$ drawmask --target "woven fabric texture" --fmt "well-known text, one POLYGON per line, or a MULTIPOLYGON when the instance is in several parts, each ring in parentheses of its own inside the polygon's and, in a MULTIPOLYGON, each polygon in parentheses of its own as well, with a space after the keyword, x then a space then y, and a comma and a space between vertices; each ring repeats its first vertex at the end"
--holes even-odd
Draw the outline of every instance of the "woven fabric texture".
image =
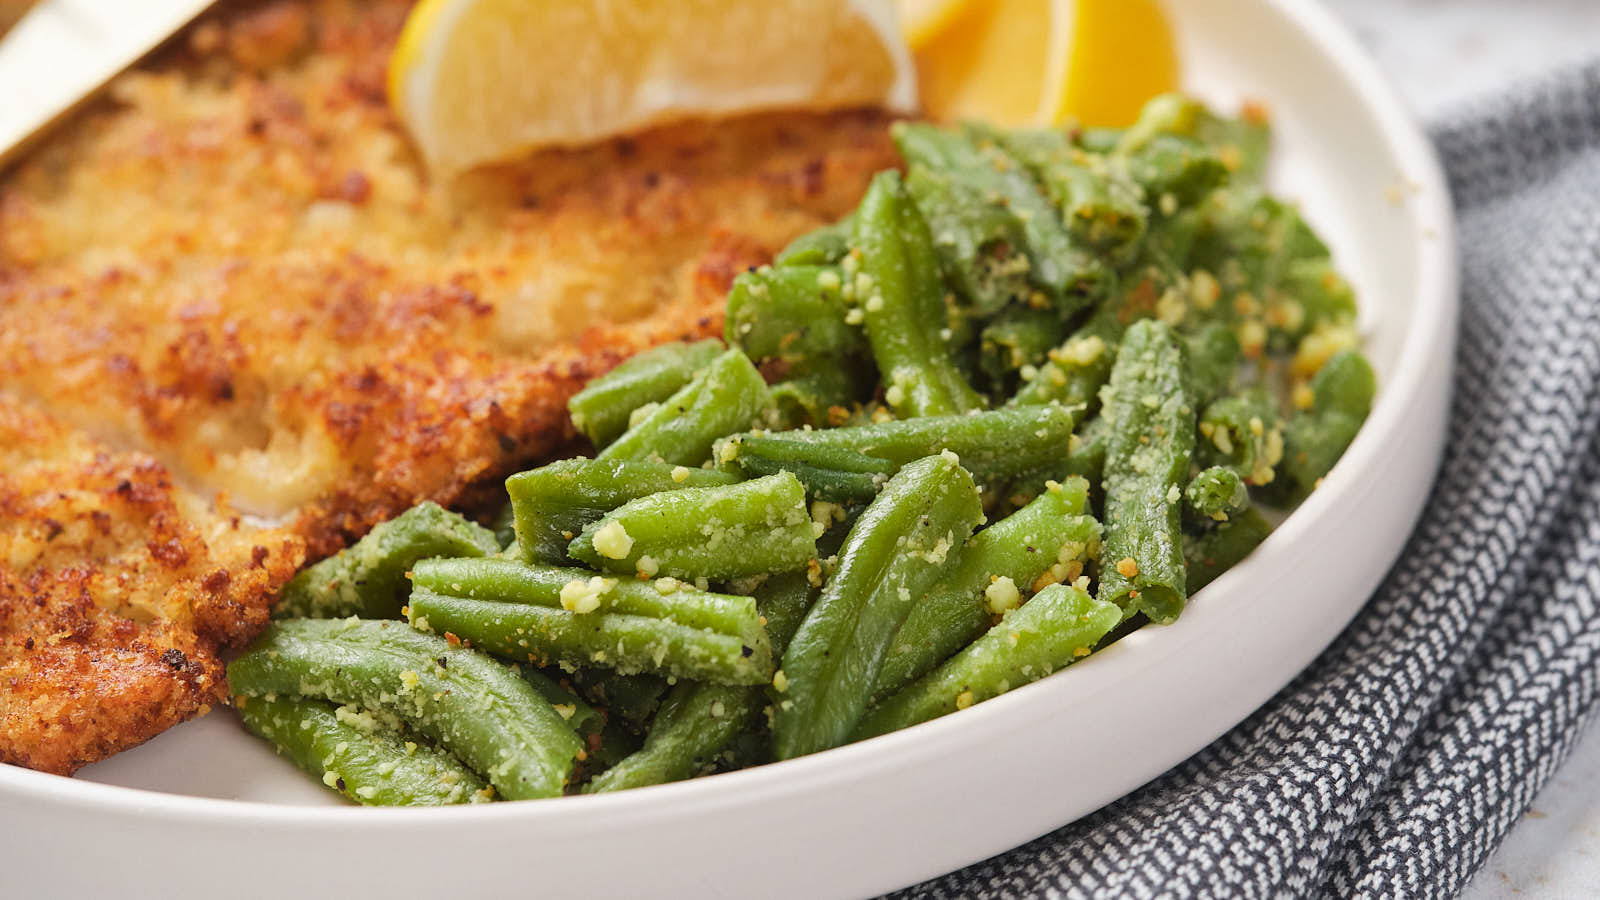
POLYGON ((1550 79, 1435 127, 1433 132, 1458 207, 1464 303, 1448 450, 1426 511, 1404 553, 1366 608, 1329 649, 1276 698, 1216 743, 1144 788, 1089 817, 1023 847, 905 892, 916 897, 1449 897, 1463 889, 1565 757, 1593 715, 1600 665, 1600 123, 1599 63, 1550 79))

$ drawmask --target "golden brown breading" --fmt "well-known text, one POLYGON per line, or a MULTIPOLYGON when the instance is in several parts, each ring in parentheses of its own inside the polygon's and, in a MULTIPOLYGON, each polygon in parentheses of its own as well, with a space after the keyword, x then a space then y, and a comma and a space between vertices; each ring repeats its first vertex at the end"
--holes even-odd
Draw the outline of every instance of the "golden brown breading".
POLYGON ((143 454, 114 452, 69 427, 0 397, 0 724, 0 758, 60 772, 144 739, 206 708, 222 679, 216 647, 245 637, 263 625, 266 605, 303 556, 303 541, 286 530, 250 528, 216 516, 192 495, 175 489, 165 468, 143 454))
POLYGON ((895 162, 878 114, 786 115, 679 125, 584 150, 551 152, 440 186, 423 175, 383 101, 383 70, 405 3, 322 0, 231 6, 191 30, 180 49, 115 84, 112 100, 52 141, 0 184, 0 578, 0 759, 62 772, 134 744, 201 710, 220 693, 217 653, 258 631, 274 591, 304 558, 322 557, 376 522, 426 497, 448 503, 573 439, 563 406, 573 389, 644 344, 717 330, 728 281, 799 233, 850 210, 872 173, 895 162))

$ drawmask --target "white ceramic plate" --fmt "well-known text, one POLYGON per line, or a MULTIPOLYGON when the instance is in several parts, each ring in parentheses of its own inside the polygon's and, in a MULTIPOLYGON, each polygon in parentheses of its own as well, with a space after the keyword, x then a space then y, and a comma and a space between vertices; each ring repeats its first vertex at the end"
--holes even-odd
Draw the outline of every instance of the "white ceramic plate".
POLYGON ((1381 390, 1370 420, 1322 488, 1250 558, 1200 594, 1176 626, 1146 629, 1059 675, 920 727, 799 760, 689 782, 611 795, 441 810, 367 809, 330 805, 329 795, 244 734, 226 712, 189 724, 68 780, 0 765, 0 880, 8 896, 93 895, 113 882, 121 896, 174 898, 207 896, 220 887, 235 896, 409 896, 435 890, 466 897, 549 895, 827 896, 873 894, 950 871, 1041 835, 1141 785, 1204 746, 1258 707, 1316 656, 1359 609, 1400 549, 1425 499, 1442 445, 1456 312, 1450 209, 1433 151, 1351 35, 1312 0, 1174 0, 1191 90, 1230 109, 1243 98, 1263 99, 1273 110, 1280 142, 1273 175, 1279 189, 1300 201, 1359 290, 1381 390))

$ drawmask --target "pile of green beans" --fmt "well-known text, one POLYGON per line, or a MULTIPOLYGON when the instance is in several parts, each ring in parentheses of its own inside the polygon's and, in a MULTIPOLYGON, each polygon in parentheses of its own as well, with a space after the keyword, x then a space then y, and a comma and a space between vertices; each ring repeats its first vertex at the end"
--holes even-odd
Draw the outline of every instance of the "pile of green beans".
POLYGON ((728 296, 723 339, 665 345, 632 357, 570 398, 572 423, 596 451, 512 475, 487 527, 426 502, 381 525, 346 551, 308 567, 288 585, 268 632, 229 666, 230 689, 245 725, 330 788, 361 804, 423 805, 605 792, 652 785, 813 753, 954 713, 1067 667, 1133 630, 1175 623, 1196 592, 1252 553, 1282 514, 1318 487, 1366 419, 1377 385, 1357 346, 1354 295, 1299 212, 1264 189, 1268 129, 1256 114, 1227 119, 1180 95, 1157 97, 1127 130, 951 128, 899 122, 891 130, 906 167, 878 174, 853 214, 798 238, 772 262, 739 275, 728 296))

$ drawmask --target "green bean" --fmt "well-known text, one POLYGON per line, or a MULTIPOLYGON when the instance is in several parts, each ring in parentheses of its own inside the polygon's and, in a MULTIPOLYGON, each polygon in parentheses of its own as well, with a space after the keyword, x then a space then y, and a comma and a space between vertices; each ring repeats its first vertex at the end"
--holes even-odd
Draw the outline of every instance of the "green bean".
POLYGON ((775 685, 783 693, 774 713, 775 753, 783 760, 835 746, 849 739, 864 711, 891 641, 918 599, 950 573, 962 544, 983 517, 972 477, 947 454, 921 459, 902 468, 858 520, 845 543, 838 568, 800 626, 784 656, 783 667, 775 685))
POLYGON ((897 122, 890 131, 911 172, 906 183, 936 238, 936 246, 957 287, 981 316, 993 313, 1011 301, 1028 299, 1034 284, 1067 316, 1082 308, 1100 284, 1104 268, 1074 242, 1059 214, 1025 165, 986 132, 971 126, 964 133, 922 123, 897 122))
POLYGON ((611 669, 582 668, 574 666, 563 671, 584 698, 605 709, 609 717, 636 733, 642 733, 658 709, 669 688, 666 678, 650 673, 623 674, 611 669))
POLYGON ((1220 322, 1211 322, 1183 335, 1186 360, 1196 400, 1202 407, 1226 393, 1233 381, 1242 358, 1241 346, 1232 329, 1220 322))
POLYGON ((1355 436, 1369 413, 1375 391, 1375 376, 1370 365, 1358 351, 1346 350, 1335 354, 1318 370, 1310 385, 1314 400, 1311 408, 1291 418, 1286 427, 1283 469, 1301 494, 1309 493, 1333 467, 1355 436))
POLYGON ((848 251, 854 213, 836 223, 820 227, 797 238, 778 254, 774 262, 774 266, 828 265, 838 263, 848 251))
POLYGON ((1157 266, 1141 265, 1125 275, 1111 299, 1102 304, 1082 327, 1076 331, 1059 347, 1047 353, 1047 360, 1019 389, 1009 402, 1010 406, 1032 406, 1055 402, 1070 406, 1083 405, 1089 415, 1098 408, 1100 391, 1109 377, 1123 333, 1132 320, 1154 314, 1167 277, 1157 266))
POLYGON ((637 749, 637 742, 621 727, 609 722, 603 713, 589 704, 576 692, 551 675, 531 665, 525 664, 513 664, 513 668, 565 719, 573 730, 584 742, 588 752, 581 768, 586 770, 613 765, 637 749))
POLYGON ((407 588, 405 573, 419 559, 431 556, 484 556, 501 550, 494 533, 430 501, 419 504, 396 517, 377 525, 357 543, 301 571, 287 584, 273 614, 275 618, 300 617, 330 618, 357 615, 373 618, 397 617, 407 588))
POLYGON ((960 413, 982 407, 982 400, 963 377, 939 331, 945 312, 939 266, 928 229, 907 193, 898 172, 889 169, 875 177, 858 210, 852 236, 854 249, 843 265, 863 317, 874 359, 888 387, 885 398, 898 415, 909 417, 960 413), (859 272, 851 273, 856 250, 859 254, 859 272))
POLYGON ((272 744, 277 752, 288 757, 295 765, 352 801, 366 805, 391 806, 430 806, 486 801, 493 795, 481 778, 450 755, 425 743, 407 740, 403 732, 379 721, 378 715, 355 708, 292 695, 239 697, 235 708, 247 729, 272 744))
POLYGON ((612 768, 641 748, 642 741, 639 733, 619 717, 612 717, 609 711, 598 734, 588 736, 590 750, 581 772, 589 778, 612 768))
POLYGON ((831 521, 824 532, 817 540, 820 567, 824 578, 829 577, 836 566, 838 556, 849 533, 867 504, 840 504, 829 510, 820 510, 815 502, 812 508, 814 514, 827 512, 829 516, 823 521, 831 521))
POLYGON ((736 483, 739 478, 719 471, 637 459, 591 459, 573 458, 510 476, 505 482, 514 513, 520 556, 527 561, 559 564, 567 559, 567 545, 587 526, 622 504, 661 492, 736 483))
POLYGON ((664 401, 690 382, 698 371, 711 363, 724 350, 718 341, 704 340, 695 343, 681 342, 664 344, 637 354, 603 375, 589 381, 585 387, 569 399, 568 407, 574 426, 598 447, 603 447, 626 431, 633 411, 648 404, 664 401))
POLYGON ((1033 267, 1023 245, 1018 219, 1000 205, 974 200, 978 187, 957 173, 914 165, 905 179, 906 190, 927 222, 940 258, 941 268, 963 302, 963 308, 978 317, 988 316, 1012 303, 1025 302, 1036 290, 1029 277, 1033 267))
POLYGON ((1265 234, 1269 245, 1266 249, 1270 251, 1276 249, 1284 266, 1295 260, 1329 259, 1331 252, 1329 247, 1304 219, 1296 203, 1284 201, 1262 192, 1251 211, 1252 219, 1264 212, 1271 213, 1271 227, 1265 234))
POLYGON ((874 686, 874 697, 884 697, 913 681, 983 634, 993 623, 993 618, 1049 582, 1074 581, 1083 571, 1082 560, 1098 551, 1101 529, 1093 518, 1080 515, 1087 503, 1088 482, 1078 477, 1044 491, 1024 508, 975 534, 960 551, 954 570, 916 604, 893 639, 874 686))
POLYGON ((688 579, 722 579, 803 569, 816 556, 815 539, 806 505, 805 486, 791 473, 785 472, 732 485, 689 489, 652 495, 629 502, 589 525, 569 546, 569 555, 604 571, 653 577, 659 574, 688 579))
POLYGON ((1207 111, 1198 100, 1178 93, 1166 93, 1155 97, 1146 102, 1134 124, 1121 134, 1112 153, 1125 156, 1139 151, 1160 135, 1192 136, 1207 111))
POLYGON ((1142 320, 1129 327, 1111 377, 1105 412, 1110 428, 1104 476, 1106 530, 1098 596, 1132 613, 1138 610, 1160 625, 1177 620, 1186 598, 1181 536, 1181 499, 1194 444, 1195 410, 1180 347, 1170 327, 1156 320, 1142 320))
POLYGON ((761 689, 755 687, 681 682, 668 693, 656 715, 642 748, 595 777, 584 789, 589 793, 608 792, 682 780, 710 770, 714 761, 740 732, 746 729, 760 709, 761 689))
POLYGON ((1066 335, 1066 325, 1054 311, 1021 306, 1005 309, 985 326, 981 334, 980 369, 996 384, 1004 384, 1026 366, 1036 366, 1044 361, 1047 353, 1061 343, 1066 335))
POLYGON ((1363 419, 1369 414, 1376 389, 1376 377, 1371 365, 1358 350, 1344 350, 1334 354, 1318 369, 1311 382, 1313 401, 1310 412, 1315 415, 1337 413, 1354 418, 1363 419))
POLYGON ((513 669, 539 693, 566 722, 573 732, 581 737, 598 732, 604 720, 603 716, 574 692, 563 686, 554 678, 533 666, 513 664, 513 669))
POLYGON ((1109 446, 1111 425, 1104 416, 1089 420, 1069 444, 1067 457, 1056 471, 1058 481, 1065 483, 1066 478, 1081 477, 1098 486, 1103 479, 1104 466, 1109 446))
POLYGON ((1071 136, 1076 147, 1087 152, 1102 155, 1108 155, 1114 151, 1124 132, 1123 129, 1104 127, 1082 127, 1074 130, 1071 136))
POLYGON ((998 194, 984 194, 995 182, 977 170, 984 165, 979 149, 959 134, 930 125, 901 122, 893 126, 890 133, 909 168, 905 187, 933 235, 942 270, 955 284, 956 289, 980 315, 989 315, 1011 302, 1026 299, 1033 289, 1030 282, 1031 260, 1018 216, 1001 202, 998 194))
POLYGON ((888 733, 963 709, 1048 675, 1089 654, 1096 643, 1119 622, 1122 613, 1116 605, 1091 598, 1078 588, 1058 583, 1046 588, 941 666, 887 698, 866 715, 852 735, 857 740, 888 733))
MULTIPOLYGON (((1246 308, 1290 291, 1298 293, 1317 286, 1291 274, 1301 266, 1310 266, 1308 261, 1328 259, 1329 249, 1306 224, 1296 208, 1258 190, 1223 190, 1214 192, 1197 211, 1198 230, 1192 252, 1192 265, 1216 274, 1222 288, 1232 296, 1233 303, 1218 304, 1218 313, 1233 314, 1234 304, 1244 301, 1246 308)), ((1303 306, 1298 317, 1285 305, 1269 320, 1263 316, 1263 324, 1271 324, 1279 334, 1276 350, 1290 349, 1288 341, 1306 327, 1303 306)), ((1328 300, 1336 309, 1344 304, 1338 299, 1328 300)), ((1307 294, 1315 303, 1319 298, 1307 294)))
POLYGON ((515 515, 513 506, 508 500, 496 513, 489 527, 502 551, 509 550, 517 551, 514 545, 516 539, 515 532, 515 515))
MULTIPOLYGON (((763 688, 684 682, 674 688, 659 712, 641 749, 594 779, 585 789, 589 792, 605 792, 681 780, 708 768, 748 726, 768 701, 763 688)), ((781 655, 817 595, 802 572, 771 577, 755 594, 776 656, 781 655)))
POLYGON ((254 645, 228 666, 228 679, 233 692, 251 697, 300 694, 392 713, 482 774, 506 799, 527 799, 561 795, 583 746, 564 719, 525 681, 497 661, 393 621, 325 620, 302 619, 274 623, 254 645))
POLYGON ((875 374, 864 370, 871 368, 854 359, 827 359, 809 363, 802 371, 791 371, 789 377, 770 386, 769 391, 780 421, 790 428, 810 426, 823 427, 840 424, 876 384, 875 374))
POLYGON ((1264 177, 1271 132, 1265 118, 1257 108, 1247 107, 1239 118, 1218 117, 1197 100, 1178 94, 1164 94, 1148 101, 1135 124, 1122 133, 1113 152, 1124 156, 1137 153, 1159 137, 1168 136, 1192 138, 1214 152, 1235 182, 1251 186, 1258 185, 1264 177))
POLYGON ((822 430, 784 432, 770 437, 764 434, 737 435, 718 444, 716 458, 720 466, 747 466, 747 456, 758 456, 778 463, 833 468, 839 450, 880 459, 898 466, 948 450, 958 455, 962 465, 983 483, 997 482, 1061 458, 1083 409, 1051 405, 1010 408, 963 415, 916 418, 822 430))
MULTIPOLYGON (((1141 316, 1158 316, 1171 321, 1171 311, 1161 308, 1161 302, 1194 297, 1200 293, 1190 274, 1196 266, 1196 250, 1212 223, 1211 210, 1214 199, 1227 192, 1218 189, 1193 206, 1167 207, 1171 211, 1152 218, 1131 278, 1150 282, 1147 294, 1140 298, 1131 314, 1125 314, 1125 322, 1141 316)), ((1197 300, 1190 304, 1197 309, 1218 298, 1208 295, 1203 301, 1197 300)))
POLYGON ((1205 407, 1197 425, 1202 439, 1198 444, 1197 455, 1204 465, 1229 467, 1252 485, 1266 485, 1274 480, 1276 467, 1284 455, 1284 440, 1275 403, 1265 390, 1259 387, 1252 387, 1214 401, 1205 407))
POLYGON ((1270 534, 1273 526, 1255 509, 1251 508, 1232 515, 1227 522, 1221 523, 1199 535, 1185 535, 1184 545, 1187 573, 1187 592, 1191 596, 1244 558, 1270 534))
POLYGON ((839 267, 790 265, 776 268, 767 266, 738 275, 726 300, 725 336, 730 346, 740 348, 754 361, 776 361, 791 367, 813 361, 866 355, 869 346, 861 326, 845 321, 849 305, 844 296, 839 267))
MULTIPOLYGON (((1192 293, 1196 289, 1192 283, 1186 284, 1186 274, 1194 267, 1193 260, 1206 225, 1206 219, 1202 207, 1179 208, 1174 214, 1152 220, 1142 252, 1142 265, 1135 268, 1136 277, 1142 276, 1153 288, 1148 295, 1157 302, 1140 311, 1140 315, 1154 315, 1160 312, 1158 305, 1162 300, 1183 299, 1183 288, 1187 286, 1192 293)), ((1200 304, 1196 303, 1191 306, 1197 309, 1200 304)))
POLYGON ((1191 479, 1183 492, 1189 508, 1199 518, 1226 522, 1230 516, 1247 508, 1251 502, 1246 484, 1236 471, 1230 468, 1218 466, 1202 470, 1191 479))
POLYGON ((805 573, 790 573, 771 577, 753 594, 764 621, 775 655, 780 656, 785 652, 804 619, 816 601, 818 592, 810 583, 805 573))
POLYGON ((651 581, 603 577, 585 569, 528 565, 505 559, 437 559, 420 561, 413 572, 414 588, 470 599, 527 604, 563 609, 582 614, 601 612, 666 620, 690 627, 736 634, 749 627, 756 617, 754 602, 747 597, 701 591, 670 577, 651 581))
POLYGON ((1118 261, 1125 261, 1144 236, 1148 214, 1138 186, 1129 179, 1124 171, 1103 157, 1075 147, 1064 130, 1050 128, 1026 130, 983 129, 1015 157, 1023 162, 1040 182, 1076 240, 1118 261))
POLYGON ((1111 317, 1096 316, 1083 328, 1076 332, 1059 347, 1048 352, 1046 362, 1038 367, 1032 378, 1025 380, 1009 402, 1011 406, 1025 407, 1053 403, 1069 406, 1082 406, 1091 413, 1098 408, 1099 391, 1108 377, 1115 358, 1117 338, 1122 330, 1120 324, 1112 324, 1111 317))
POLYGON ((1214 150, 1230 173, 1230 181, 1235 184, 1259 186, 1265 178, 1271 139, 1271 129, 1265 115, 1260 108, 1247 105, 1239 117, 1233 118, 1218 116, 1207 110, 1194 123, 1193 136, 1214 150))
POLYGON ((1324 324, 1342 324, 1354 321, 1357 310, 1354 292, 1350 285, 1334 268, 1329 258, 1320 255, 1291 260, 1285 267, 1281 285, 1282 294, 1293 307, 1286 307, 1280 321, 1272 326, 1296 339, 1324 324))
POLYGON ((881 445, 869 443, 862 430, 884 426, 938 421, 935 416, 917 420, 899 420, 871 425, 860 425, 825 431, 801 431, 757 432, 734 436, 719 446, 721 462, 754 473, 756 468, 791 462, 841 473, 883 475, 882 482, 900 468, 888 455, 875 455, 855 448, 863 445, 875 451, 881 445))
POLYGON ((1167 194, 1181 205, 1187 205, 1226 182, 1249 194, 1259 191, 1264 178, 1270 131, 1263 117, 1249 107, 1237 120, 1218 116, 1196 101, 1175 95, 1167 95, 1150 100, 1141 114, 1139 122, 1124 132, 1114 153, 1128 160, 1130 171, 1154 201, 1167 194))
POLYGON ((1080 478, 1095 486, 1100 483, 1105 463, 1108 427, 1104 417, 1095 417, 1088 420, 1069 440, 1065 455, 1015 476, 1007 482, 1000 496, 1014 508, 1021 508, 1039 495, 1050 481, 1066 484, 1071 480, 1080 478))
POLYGON ((1128 173, 1157 211, 1165 215, 1171 215, 1177 208, 1191 206, 1224 183, 1228 177, 1228 169, 1219 155, 1200 141, 1186 137, 1162 134, 1154 136, 1140 148, 1125 157, 1128 173))
POLYGON ((594 666, 612 668, 627 675, 642 672, 736 684, 764 683, 773 672, 770 648, 752 602, 747 620, 734 632, 715 631, 668 619, 615 612, 579 612, 537 604, 448 596, 423 588, 414 588, 408 606, 414 627, 452 635, 490 653, 533 665, 594 666))
POLYGON ((748 475, 763 476, 788 471, 801 481, 809 497, 836 503, 869 503, 899 467, 892 462, 844 448, 810 444, 781 437, 766 437, 751 435, 738 438, 740 451, 735 461, 740 469, 748 475))
POLYGON ((598 459, 629 459, 644 458, 691 466, 698 465, 707 458, 712 444, 717 438, 748 428, 769 407, 769 396, 764 380, 747 357, 739 350, 729 350, 713 360, 692 380, 601 452, 598 459))
POLYGON ((976 376, 974 343, 980 333, 984 320, 977 312, 953 291, 944 288, 940 311, 944 327, 937 332, 937 336, 949 352, 958 369, 970 385, 976 376))

